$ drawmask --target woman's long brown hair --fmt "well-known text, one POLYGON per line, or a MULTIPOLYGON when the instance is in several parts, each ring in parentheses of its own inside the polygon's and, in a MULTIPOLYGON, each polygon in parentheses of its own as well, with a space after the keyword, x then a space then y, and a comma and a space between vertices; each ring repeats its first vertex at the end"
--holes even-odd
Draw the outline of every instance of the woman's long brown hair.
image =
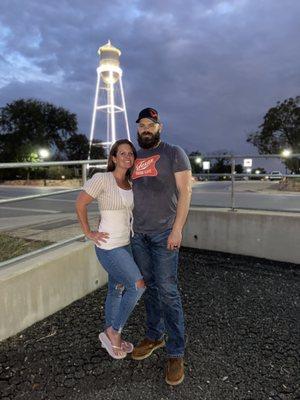
MULTIPOLYGON (((115 142, 111 148, 110 151, 108 159, 107 168, 107 172, 111 172, 115 170, 115 164, 113 161, 113 157, 116 157, 120 145, 124 144, 128 144, 131 148, 134 155, 134 159, 138 158, 137 157, 137 153, 135 148, 133 144, 127 139, 120 139, 115 142)), ((126 176, 129 177, 131 176, 132 168, 129 168, 126 173, 126 176)))

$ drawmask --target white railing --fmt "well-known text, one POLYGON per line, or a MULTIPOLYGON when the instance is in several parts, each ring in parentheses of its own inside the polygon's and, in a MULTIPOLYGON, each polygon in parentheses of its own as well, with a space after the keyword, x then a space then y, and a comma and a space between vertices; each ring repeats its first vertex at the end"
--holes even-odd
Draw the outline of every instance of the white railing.
MULTIPOLYGON (((225 155, 201 155, 201 159, 202 161, 221 158, 230 159, 231 173, 211 173, 209 172, 195 175, 204 177, 209 179, 214 176, 227 176, 231 178, 231 192, 230 211, 236 211, 237 209, 235 202, 235 182, 237 178, 250 177, 257 177, 257 174, 238 174, 235 172, 236 160, 248 158, 255 159, 266 159, 270 158, 277 159, 283 159, 282 155, 271 155, 267 154, 261 155, 225 155)), ((54 162, 35 162, 13 163, 0 163, 0 169, 26 168, 30 167, 31 168, 39 167, 81 165, 82 167, 82 183, 85 184, 87 177, 87 172, 90 166, 99 166, 103 168, 107 163, 107 159, 103 159, 99 160, 62 161, 54 162)), ((77 240, 84 239, 84 235, 80 235, 75 237, 59 242, 35 251, 11 259, 0 263, 0 268, 36 255, 59 247, 77 240)), ((0 200, 0 205, 8 203, 21 201, 67 193, 75 192, 81 190, 81 188, 72 189, 60 190, 49 193, 45 193, 34 195, 23 196, 0 200)), ((282 174, 281 177, 300 178, 300 174, 282 174)), ((300 154, 293 154, 291 158, 300 158, 300 154)), ((261 174, 258 176, 262 177, 269 176, 269 174, 261 174)), ((200 156, 193 156, 192 158, 196 159, 200 156)))

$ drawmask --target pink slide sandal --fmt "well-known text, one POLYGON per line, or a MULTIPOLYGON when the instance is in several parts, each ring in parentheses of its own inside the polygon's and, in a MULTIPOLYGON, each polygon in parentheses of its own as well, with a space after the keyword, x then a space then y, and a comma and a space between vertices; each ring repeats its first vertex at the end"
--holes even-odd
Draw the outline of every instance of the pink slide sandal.
POLYGON ((122 340, 121 345, 121 349, 127 353, 132 353, 132 352, 134 348, 133 344, 129 342, 122 340))
POLYGON ((112 358, 117 359, 122 359, 126 357, 127 353, 122 347, 113 346, 111 343, 110 339, 108 337, 105 333, 106 332, 103 332, 99 334, 99 339, 103 348, 105 348, 108 353, 112 358), (118 350, 122 354, 117 355, 116 353, 115 355, 114 349, 118 350))

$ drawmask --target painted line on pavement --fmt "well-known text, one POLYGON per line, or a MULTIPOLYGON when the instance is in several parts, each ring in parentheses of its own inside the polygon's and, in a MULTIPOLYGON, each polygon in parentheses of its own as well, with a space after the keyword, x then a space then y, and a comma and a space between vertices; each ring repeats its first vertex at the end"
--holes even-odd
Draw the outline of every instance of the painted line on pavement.
POLYGON ((39 209, 25 208, 2 206, 0 206, 0 210, 12 210, 23 211, 38 212, 49 213, 53 214, 60 213, 60 211, 49 210, 39 209))
POLYGON ((61 199, 45 198, 39 198, 35 200, 49 201, 66 202, 70 202, 74 203, 76 200, 75 198, 74 200, 68 199, 61 199))

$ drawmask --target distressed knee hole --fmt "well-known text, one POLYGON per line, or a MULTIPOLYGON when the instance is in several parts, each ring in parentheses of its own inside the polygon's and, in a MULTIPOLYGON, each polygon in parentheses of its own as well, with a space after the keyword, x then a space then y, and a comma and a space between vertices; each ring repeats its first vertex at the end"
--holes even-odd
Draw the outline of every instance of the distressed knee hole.
POLYGON ((146 288, 146 287, 145 283, 143 279, 139 279, 141 280, 136 281, 136 288, 146 288))
POLYGON ((124 285, 122 284, 118 284, 117 283, 116 288, 118 291, 123 292, 124 288, 124 285))

